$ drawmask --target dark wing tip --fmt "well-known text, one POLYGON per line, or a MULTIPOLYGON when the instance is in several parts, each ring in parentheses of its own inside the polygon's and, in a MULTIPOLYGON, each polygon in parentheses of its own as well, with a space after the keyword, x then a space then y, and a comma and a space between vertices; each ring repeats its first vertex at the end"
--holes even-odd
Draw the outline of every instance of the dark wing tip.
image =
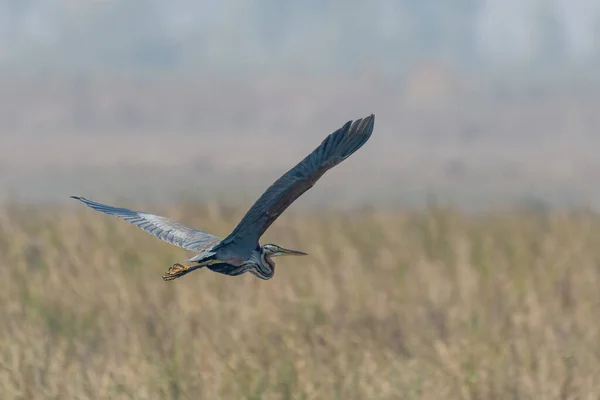
POLYGON ((367 142, 373 133, 375 116, 372 113, 370 116, 353 121, 344 137, 343 153, 341 157, 346 158, 355 152, 367 142))
POLYGON ((78 196, 70 196, 70 198, 77 200, 85 204, 89 204, 91 201, 84 197, 78 196))
POLYGON ((351 129, 352 130, 358 133, 366 134, 370 135, 372 133, 374 125, 375 116, 376 115, 372 114, 367 117, 355 120, 352 124, 351 129))
POLYGON ((78 196, 70 196, 70 198, 77 200, 78 200, 88 206, 97 210, 99 210, 99 208, 106 207, 111 207, 88 199, 84 197, 78 196))

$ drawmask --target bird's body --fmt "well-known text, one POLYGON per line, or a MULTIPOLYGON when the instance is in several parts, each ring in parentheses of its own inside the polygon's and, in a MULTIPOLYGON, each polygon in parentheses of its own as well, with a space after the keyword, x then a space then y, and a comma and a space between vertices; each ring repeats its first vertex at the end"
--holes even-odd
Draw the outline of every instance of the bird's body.
POLYGON ((342 127, 331 134, 309 155, 270 186, 248 211, 229 236, 223 239, 157 215, 102 204, 81 197, 71 196, 96 210, 119 217, 169 243, 199 253, 188 260, 192 265, 173 264, 163 276, 163 280, 173 280, 197 269, 205 267, 215 272, 232 276, 236 276, 249 272, 261 279, 266 280, 272 278, 275 272, 273 257, 287 255, 307 255, 302 252, 283 248, 273 244, 259 245, 259 239, 280 214, 301 195, 312 187, 324 173, 347 158, 366 143, 372 133, 374 125, 374 114, 366 118, 348 122, 342 127))

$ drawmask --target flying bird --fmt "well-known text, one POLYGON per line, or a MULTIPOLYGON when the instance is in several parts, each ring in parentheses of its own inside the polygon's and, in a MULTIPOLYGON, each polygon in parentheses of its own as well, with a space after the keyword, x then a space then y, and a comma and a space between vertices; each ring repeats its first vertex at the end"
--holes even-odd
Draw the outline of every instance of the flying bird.
POLYGON ((287 249, 275 244, 259 245, 259 239, 270 226, 295 200, 312 187, 324 173, 340 163, 364 145, 371 136, 374 126, 374 114, 365 118, 349 121, 340 128, 325 138, 315 150, 271 185, 251 207, 229 236, 223 239, 157 215, 103 204, 77 196, 71 196, 97 211, 116 216, 140 228, 166 242, 197 253, 185 265, 174 263, 162 277, 166 281, 174 280, 195 270, 205 267, 217 273, 236 276, 249 272, 264 281, 273 278, 275 271, 274 257, 283 256, 303 256, 308 254, 300 251, 287 249))

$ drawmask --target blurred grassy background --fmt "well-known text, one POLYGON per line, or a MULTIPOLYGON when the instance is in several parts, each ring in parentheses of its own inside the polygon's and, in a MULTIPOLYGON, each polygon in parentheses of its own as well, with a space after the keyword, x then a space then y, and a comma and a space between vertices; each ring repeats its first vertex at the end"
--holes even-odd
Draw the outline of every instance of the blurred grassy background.
MULTIPOLYGON (((235 278, 201 270, 169 284, 159 277, 174 262, 184 260, 185 252, 155 239, 125 222, 82 208, 39 208, 9 205, 0 211, 0 398, 111 399, 220 399, 579 399, 600 397, 600 322, 596 316, 600 302, 600 218, 588 212, 509 210, 475 215, 433 205, 422 211, 377 211, 364 209, 355 213, 326 210, 309 213, 291 211, 279 219, 263 239, 309 252, 308 258, 279 259, 275 278, 263 282, 249 275, 235 278)), ((202 228, 224 236, 246 210, 242 207, 184 203, 168 208, 137 206, 202 228)))

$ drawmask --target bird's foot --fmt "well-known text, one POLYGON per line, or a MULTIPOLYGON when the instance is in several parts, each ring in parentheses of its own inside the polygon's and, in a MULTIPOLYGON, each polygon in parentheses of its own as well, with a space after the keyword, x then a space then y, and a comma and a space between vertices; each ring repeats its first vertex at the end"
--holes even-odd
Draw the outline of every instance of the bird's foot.
POLYGON ((177 263, 174 263, 169 269, 162 277, 163 280, 168 281, 173 280, 182 276, 193 270, 194 268, 177 263))

